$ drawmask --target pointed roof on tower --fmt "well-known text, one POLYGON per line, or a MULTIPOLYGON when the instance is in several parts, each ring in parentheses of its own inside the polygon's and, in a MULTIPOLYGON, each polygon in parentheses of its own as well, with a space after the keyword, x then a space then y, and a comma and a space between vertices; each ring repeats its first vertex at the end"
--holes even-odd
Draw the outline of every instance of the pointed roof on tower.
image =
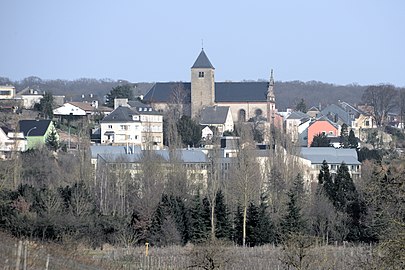
POLYGON ((192 67, 193 68, 208 68, 215 69, 208 58, 204 51, 204 49, 202 49, 200 53, 192 67))
POLYGON ((274 86, 273 69, 271 69, 271 73, 269 82, 268 86, 267 95, 267 99, 268 101, 272 101, 275 102, 274 86))

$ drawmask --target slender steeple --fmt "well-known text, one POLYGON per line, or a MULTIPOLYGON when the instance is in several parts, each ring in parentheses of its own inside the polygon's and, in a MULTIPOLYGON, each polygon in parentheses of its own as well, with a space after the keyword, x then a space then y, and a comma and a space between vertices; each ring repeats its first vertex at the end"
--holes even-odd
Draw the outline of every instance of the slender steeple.
POLYGON ((266 94, 267 100, 268 101, 275 103, 274 85, 273 70, 273 69, 271 69, 271 73, 269 82, 268 89, 266 94))

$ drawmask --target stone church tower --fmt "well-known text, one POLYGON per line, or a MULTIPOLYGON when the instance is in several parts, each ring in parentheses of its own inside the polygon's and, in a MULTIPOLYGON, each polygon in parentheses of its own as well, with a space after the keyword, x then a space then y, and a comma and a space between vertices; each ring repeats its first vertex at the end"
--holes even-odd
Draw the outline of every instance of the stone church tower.
POLYGON ((203 49, 202 50, 195 62, 191 68, 191 117, 194 118, 198 117, 202 109, 207 106, 213 106, 215 101, 215 84, 214 71, 215 69, 209 60, 203 49))

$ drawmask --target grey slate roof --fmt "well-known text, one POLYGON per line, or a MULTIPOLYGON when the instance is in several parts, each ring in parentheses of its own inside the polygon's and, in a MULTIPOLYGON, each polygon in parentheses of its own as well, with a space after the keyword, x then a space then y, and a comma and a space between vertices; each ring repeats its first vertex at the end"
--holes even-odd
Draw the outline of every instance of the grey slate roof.
POLYGON ((145 104, 141 102, 138 100, 130 100, 129 102, 128 100, 128 105, 132 108, 149 108, 152 107, 148 104, 145 104))
POLYGON ((20 132, 23 132, 24 136, 27 136, 28 131, 29 132, 29 136, 44 136, 51 122, 51 120, 20 120, 19 123, 19 128, 20 132))
POLYGON ((191 83, 175 82, 168 82, 164 83, 155 83, 153 86, 146 95, 145 94, 144 100, 150 102, 161 102, 168 103, 173 100, 175 91, 180 88, 184 93, 184 103, 190 103, 191 101, 191 83))
POLYGON ((115 110, 105 117, 104 118, 101 122, 102 123, 122 122, 130 122, 134 121, 132 117, 134 115, 139 115, 139 113, 135 111, 128 107, 121 106, 115 109, 115 110))
POLYGON ((349 126, 351 126, 351 121, 350 114, 347 112, 341 107, 335 104, 331 104, 321 111, 320 114, 329 118, 333 121, 336 119, 333 118, 337 118, 336 120, 341 121, 349 126))
POLYGON ((338 148, 328 147, 301 147, 301 156, 306 159, 310 160, 312 164, 322 164, 323 160, 326 160, 330 164, 340 164, 344 162, 348 165, 359 165, 362 163, 358 161, 357 153, 355 149, 338 148))
POLYGON ((286 118, 289 119, 309 119, 309 116, 306 114, 300 111, 294 111, 286 118))
MULTIPOLYGON (((268 88, 268 82, 215 82, 215 102, 266 102, 266 95, 268 88)), ((191 83, 187 82, 168 82, 166 83, 156 83, 145 96, 143 100, 150 102, 158 102, 169 103, 174 95, 173 93, 176 88, 181 87, 184 89, 184 103, 191 103, 191 83)))
POLYGON ((256 101, 261 102, 266 102, 266 95, 268 88, 268 82, 219 82, 215 84, 215 102, 252 102, 256 101))
MULTIPOLYGON (((99 146, 92 146, 90 147, 92 158, 100 157, 107 161, 112 162, 119 160, 127 162, 140 162, 143 152, 140 147, 136 146, 132 147, 132 146, 127 147, 125 146, 99 146)), ((208 161, 206 154, 200 149, 179 149, 176 150, 179 157, 184 163, 204 163, 208 161)), ((155 150, 154 153, 161 157, 165 161, 169 161, 169 150, 163 149, 165 150, 155 150)))
POLYGON ((230 106, 209 106, 211 107, 206 107, 201 111, 201 115, 200 124, 202 125, 223 124, 226 122, 226 118, 228 114, 230 106))
POLYGON ((208 68, 215 69, 208 58, 203 49, 202 50, 196 60, 192 67, 193 68, 208 68))

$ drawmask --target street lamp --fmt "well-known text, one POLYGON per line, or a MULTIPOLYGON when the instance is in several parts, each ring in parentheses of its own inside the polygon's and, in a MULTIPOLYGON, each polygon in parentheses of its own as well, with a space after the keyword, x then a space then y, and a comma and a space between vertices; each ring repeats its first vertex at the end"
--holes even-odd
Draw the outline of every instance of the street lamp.
POLYGON ((36 125, 35 127, 32 127, 34 128, 29 129, 25 137, 28 137, 30 132, 35 129, 37 129, 36 125))

